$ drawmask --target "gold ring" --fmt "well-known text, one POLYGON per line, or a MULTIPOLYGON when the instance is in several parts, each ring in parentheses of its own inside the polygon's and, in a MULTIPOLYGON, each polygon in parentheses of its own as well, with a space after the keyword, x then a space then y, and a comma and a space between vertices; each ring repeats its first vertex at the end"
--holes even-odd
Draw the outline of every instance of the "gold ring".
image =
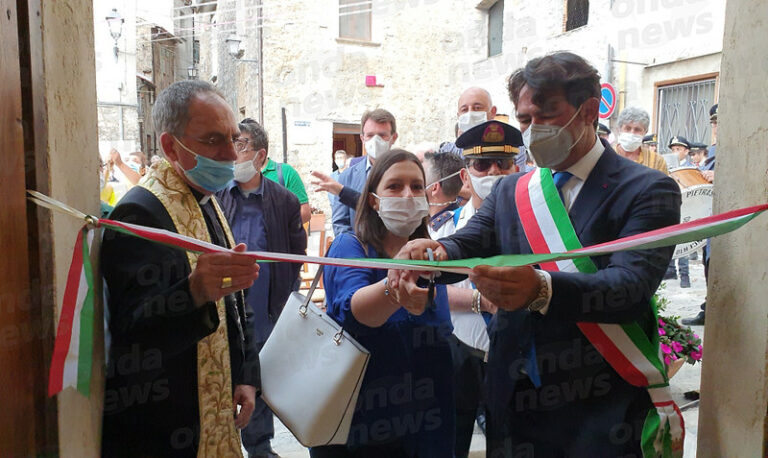
POLYGON ((232 278, 230 277, 223 277, 221 283, 221 289, 227 289, 231 287, 232 285, 232 278))

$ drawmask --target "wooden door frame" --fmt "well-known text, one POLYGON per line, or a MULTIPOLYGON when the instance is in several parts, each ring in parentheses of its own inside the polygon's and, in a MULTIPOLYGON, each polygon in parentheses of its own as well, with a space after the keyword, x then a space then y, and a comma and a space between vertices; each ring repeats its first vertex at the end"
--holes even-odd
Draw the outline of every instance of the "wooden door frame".
MULTIPOLYGON (((34 388, 36 420, 36 439, 38 454, 58 453, 58 411, 56 398, 47 396, 47 384, 56 330, 56 302, 52 220, 49 212, 40 212, 28 204, 27 222, 28 226, 28 242, 31 289, 32 328, 39 330, 35 371, 38 375, 34 388)), ((20 54, 22 73, 22 103, 24 126, 25 165, 27 188, 50 195, 50 171, 48 157, 48 132, 46 120, 45 79, 43 60, 43 42, 41 0, 17 0, 19 22, 20 54)))
POLYGON ((0 68, 0 83, 6 107, 0 125, 3 154, 0 158, 8 174, 7 182, 1 183, 4 199, 3 231, 8 238, 3 243, 6 248, 11 238, 13 254, 5 252, 7 273, 15 282, 5 302, 0 319, 5 335, 3 342, 16 353, 15 357, 5 356, 3 360, 19 366, 22 370, 6 367, 1 397, 5 412, 0 421, 0 450, 11 455, 22 456, 58 456, 58 433, 57 400, 47 396, 48 373, 56 326, 54 321, 55 301, 52 242, 52 223, 50 217, 39 219, 36 207, 26 202, 24 189, 34 189, 49 194, 50 188, 45 117, 42 16, 40 0, 0 0, 0 20, 3 24, 0 36, 4 43, 0 68))

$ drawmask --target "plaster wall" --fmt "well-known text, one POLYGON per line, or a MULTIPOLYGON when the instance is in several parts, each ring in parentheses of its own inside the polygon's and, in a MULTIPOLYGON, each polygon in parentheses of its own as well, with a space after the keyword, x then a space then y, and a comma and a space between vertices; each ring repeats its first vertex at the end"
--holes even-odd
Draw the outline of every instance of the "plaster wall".
POLYGON ((140 149, 140 140, 138 136, 137 96, 136 75, 137 71, 136 60, 136 44, 137 2, 133 0, 92 1, 93 20, 92 27, 95 49, 95 65, 99 108, 100 141, 98 150, 102 158, 107 159, 111 148, 116 148, 126 158, 129 153, 140 149), (113 8, 117 9, 119 15, 125 19, 120 37, 117 41, 118 55, 116 60, 114 53, 115 42, 111 36, 106 18, 113 8))
POLYGON ((137 24, 157 25, 168 31, 174 31, 174 23, 173 19, 175 15, 174 4, 174 0, 164 0, 138 1, 134 0, 136 11, 136 15, 141 19, 137 24))
MULTIPOLYGON (((655 114, 654 99, 655 84, 660 82, 720 72, 722 52, 716 53, 669 63, 646 67, 640 79, 632 82, 637 86, 637 93, 648 95, 637 100, 637 105, 646 110, 652 117, 652 128, 655 132, 658 121, 658 114, 655 114)), ((717 98, 714 99, 711 104, 717 103, 717 98)))
MULTIPOLYGON (((43 45, 43 59, 46 76, 44 89, 50 173, 50 192, 53 197, 83 211, 98 215, 99 205, 98 150, 94 41, 93 0, 65 0, 54 2, 41 2, 43 45)), ((87 398, 70 388, 58 395, 60 457, 83 457, 98 456, 103 394, 103 334, 100 327, 96 325, 95 349, 91 397, 87 398)), ((54 214, 52 218, 55 277, 55 292, 56 321, 63 296, 65 283, 76 235, 83 222, 66 215, 54 214)), ((97 299, 95 323, 102 321, 101 304, 97 299)))
MULTIPOLYGON (((722 50, 724 0, 591 0, 588 24, 565 33, 563 23, 565 1, 531 2, 520 0, 506 0, 505 6, 503 55, 488 59, 492 68, 481 80, 487 80, 495 99, 508 101, 505 91, 505 80, 512 71, 531 59, 559 50, 568 50, 583 56, 600 71, 603 82, 611 82, 619 94, 617 108, 611 120, 615 119, 624 106, 639 106, 653 113, 653 82, 661 80, 689 76, 698 71, 697 66, 711 69, 718 64, 707 56, 722 50)), ((513 115, 513 110, 510 106, 507 111, 513 115)))
MULTIPOLYGON (((766 456, 768 440, 768 316, 766 309, 768 266, 768 217, 762 215, 740 230, 713 240, 701 391, 701 403, 697 452, 701 457, 739 456, 766 456)), ((729 0, 727 6, 721 80, 714 209, 717 213, 741 207, 765 203, 768 196, 768 154, 764 146, 768 140, 768 113, 765 109, 768 91, 765 84, 768 62, 764 53, 758 57, 754 51, 766 49, 768 5, 764 0, 729 0)))

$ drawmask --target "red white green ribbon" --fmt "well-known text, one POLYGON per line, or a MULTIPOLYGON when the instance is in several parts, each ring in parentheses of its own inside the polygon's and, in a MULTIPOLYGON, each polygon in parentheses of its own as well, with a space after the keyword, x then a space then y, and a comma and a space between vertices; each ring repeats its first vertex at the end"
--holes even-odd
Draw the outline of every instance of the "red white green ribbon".
MULTIPOLYGON (((633 385, 647 388, 655 409, 649 412, 642 431, 641 446, 645 457, 658 456, 682 456, 685 431, 682 413, 671 398, 665 366, 662 362, 657 333, 649 338, 638 323, 611 324, 582 322, 576 324, 585 336, 624 380, 633 385)), ((515 201, 526 236, 534 253, 574 252, 583 253, 607 249, 611 252, 628 247, 635 249, 664 241, 660 246, 670 245, 671 239, 687 231, 669 228, 583 249, 558 192, 549 169, 541 168, 532 171, 519 179, 516 189, 515 201)), ((588 256, 540 263, 542 269, 552 271, 595 273, 597 268, 588 256)), ((654 301, 650 304, 656 322, 656 306, 654 301)))
MULTIPOLYGON (((91 240, 94 228, 103 227, 180 249, 199 252, 220 252, 228 249, 168 231, 90 216, 63 203, 35 191, 29 191, 30 200, 44 207, 65 213, 89 223, 78 234, 69 272, 65 297, 60 316, 49 380, 49 395, 54 395, 66 387, 73 386, 87 396, 90 391, 90 371, 92 366, 93 338, 93 278, 86 235, 91 240)), ((515 255, 501 255, 488 258, 475 258, 435 262, 407 260, 330 258, 267 252, 246 252, 258 261, 311 263, 352 267, 469 273, 474 266, 483 265, 499 267, 557 263, 567 260, 575 265, 584 266, 583 260, 590 256, 612 253, 616 251, 646 249, 698 240, 730 232, 742 226, 768 208, 767 204, 746 208, 585 248, 569 243, 557 249, 537 254, 515 255)), ((563 264, 563 269, 569 268, 567 264, 563 264)))
POLYGON ((91 264, 89 247, 93 240, 94 233, 85 226, 79 232, 76 240, 67 280, 50 370, 48 395, 52 396, 68 387, 74 387, 84 395, 89 397, 93 352, 94 314, 93 270, 91 264))

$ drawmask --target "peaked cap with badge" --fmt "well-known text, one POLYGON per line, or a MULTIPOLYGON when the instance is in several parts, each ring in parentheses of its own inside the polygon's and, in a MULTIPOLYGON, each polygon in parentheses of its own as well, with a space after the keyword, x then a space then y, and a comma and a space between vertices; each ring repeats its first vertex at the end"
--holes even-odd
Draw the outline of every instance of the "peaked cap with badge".
POLYGON ((503 158, 514 159, 520 150, 519 147, 523 145, 522 135, 520 131, 514 127, 501 121, 491 120, 478 125, 463 133, 457 139, 455 143, 457 147, 462 149, 463 159, 496 158, 503 158))
POLYGON ((681 136, 675 136, 673 137, 672 137, 668 145, 668 147, 677 146, 682 146, 686 148, 690 149, 690 144, 687 139, 681 136))
POLYGON ((655 134, 650 134, 643 137, 642 143, 648 145, 656 145, 658 142, 657 138, 657 134, 653 133, 655 134))

